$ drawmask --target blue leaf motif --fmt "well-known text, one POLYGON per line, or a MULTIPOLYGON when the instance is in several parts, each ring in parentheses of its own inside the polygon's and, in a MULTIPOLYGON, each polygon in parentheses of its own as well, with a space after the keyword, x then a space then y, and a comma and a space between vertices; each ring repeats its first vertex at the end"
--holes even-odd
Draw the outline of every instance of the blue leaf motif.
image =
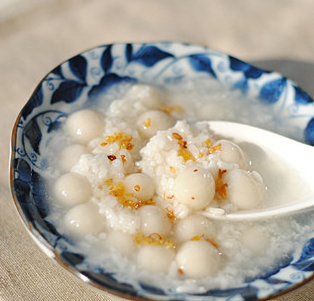
POLYGON ((263 73, 264 73, 266 72, 262 70, 253 66, 249 66, 251 67, 246 71, 245 70, 245 75, 247 78, 251 78, 256 79, 260 77, 263 73))
POLYGON ((312 118, 308 123, 304 131, 305 141, 307 143, 314 146, 314 118, 312 118))
MULTIPOLYGON (((14 191, 16 198, 21 200, 26 201, 29 197, 30 193, 30 189, 29 184, 25 181, 18 177, 19 178, 15 178, 13 183, 14 191)), ((25 213, 27 213, 26 211, 25 213)))
POLYGON ((282 94, 285 88, 287 83, 287 79, 284 77, 282 78, 276 79, 271 81, 267 83, 261 88, 259 96, 260 99, 270 104, 277 102, 282 94))
POLYGON ((130 62, 132 59, 133 48, 132 44, 127 44, 125 50, 125 56, 128 62, 130 62))
POLYGON ((35 119, 31 119, 27 124, 25 127, 24 132, 25 138, 28 139, 29 142, 33 150, 38 154, 40 154, 39 146, 42 138, 42 134, 39 126, 36 120, 35 119))
POLYGON ((63 101, 67 103, 71 103, 75 101, 81 94, 86 85, 75 81, 69 80, 70 81, 65 81, 62 83, 60 85, 54 92, 51 99, 51 104, 53 104, 57 102, 63 101))
POLYGON ((119 83, 126 82, 135 82, 137 81, 133 78, 126 76, 120 76, 116 74, 112 73, 105 75, 101 80, 99 84, 93 87, 88 93, 89 97, 97 97, 100 93, 104 93, 105 92, 114 85, 119 83))
MULTIPOLYGON (((45 181, 40 174, 32 170, 32 178, 31 185, 32 191, 33 193, 41 196, 44 197, 45 193, 46 182, 45 181)), ((39 204, 37 205, 43 206, 45 206, 41 204, 39 204)))
POLYGON ((229 56, 230 66, 231 69, 235 71, 242 71, 244 74, 246 78, 252 78, 254 79, 258 78, 263 74, 268 72, 253 66, 252 66, 249 64, 231 56, 229 56))
POLYGON ((43 94, 42 90, 41 85, 39 85, 34 92, 29 102, 28 101, 22 111, 22 116, 25 120, 27 117, 34 109, 35 108, 39 106, 43 103, 43 94))
POLYGON ((39 212, 41 217, 46 217, 48 213, 49 209, 47 207, 47 203, 43 202, 43 200, 45 197, 45 191, 46 183, 39 173, 38 173, 33 170, 32 169, 31 178, 32 176, 31 185, 31 189, 33 197, 34 202, 39 212))
POLYGON ((257 299, 258 294, 259 290, 259 289, 253 286, 249 286, 249 288, 242 293, 241 292, 241 296, 245 299, 243 300, 252 300, 257 299))
POLYGON ((56 75, 61 78, 64 78, 61 68, 61 65, 57 66, 54 70, 53 68, 53 72, 52 70, 51 73, 56 75))
POLYGON ((14 169, 17 175, 13 182, 14 192, 16 197, 20 202, 21 207, 28 220, 32 221, 34 215, 32 211, 34 207, 32 199, 31 190, 30 184, 32 180, 31 176, 32 170, 28 162, 21 158, 17 158, 19 159, 15 159, 13 163, 14 169))
POLYGON ((249 64, 242 61, 238 59, 231 56, 229 56, 230 68, 235 71, 240 71, 245 72, 249 70, 251 66, 249 64))
POLYGON ((174 55, 170 53, 160 50, 158 47, 154 46, 150 46, 144 45, 134 54, 131 53, 132 49, 130 48, 126 49, 128 50, 128 59, 131 61, 135 61, 144 65, 145 66, 149 67, 153 66, 158 62, 162 60, 170 57, 174 57, 174 55))
POLYGON ((236 288, 226 289, 221 290, 221 289, 207 291, 210 296, 214 296, 219 298, 236 296, 237 295, 241 295, 245 300, 249 300, 249 298, 254 299, 253 297, 256 297, 257 290, 254 286, 248 286, 250 285, 245 286, 236 288))
POLYGON ((165 296, 165 292, 160 288, 154 286, 150 284, 140 283, 140 286, 146 291, 150 293, 162 296, 165 296))
POLYGON ((110 44, 103 53, 101 57, 101 65, 104 71, 106 75, 110 70, 113 64, 113 60, 112 56, 111 51, 112 46, 110 44))
POLYGON ((18 159, 14 159, 13 163, 14 169, 17 173, 17 179, 21 181, 26 183, 30 183, 31 179, 31 168, 29 164, 23 159, 21 158, 16 158, 18 159))
POLYGON ((312 260, 305 260, 307 261, 303 261, 296 263, 294 263, 293 266, 299 270, 304 271, 314 271, 314 261, 312 260))
POLYGON ((190 55, 189 57, 189 61, 193 69, 197 71, 202 71, 206 72, 210 74, 215 78, 217 77, 212 67, 212 64, 210 59, 208 56, 200 54, 196 54, 194 55, 190 55))
POLYGON ((312 257, 314 257, 314 238, 311 238, 304 246, 302 250, 301 256, 300 257, 298 261, 300 261, 308 259, 312 257))
POLYGON ((294 85, 293 85, 295 92, 295 102, 298 103, 303 104, 307 104, 313 102, 313 99, 302 89, 301 88, 294 85))
POLYGON ((274 285, 281 284, 291 284, 291 282, 283 279, 279 279, 270 277, 268 278, 266 278, 265 281, 270 284, 274 285))
POLYGON ((87 62, 85 58, 83 56, 79 55, 78 55, 69 60, 69 67, 70 69, 73 73, 80 81, 85 83, 86 82, 87 66, 87 62))

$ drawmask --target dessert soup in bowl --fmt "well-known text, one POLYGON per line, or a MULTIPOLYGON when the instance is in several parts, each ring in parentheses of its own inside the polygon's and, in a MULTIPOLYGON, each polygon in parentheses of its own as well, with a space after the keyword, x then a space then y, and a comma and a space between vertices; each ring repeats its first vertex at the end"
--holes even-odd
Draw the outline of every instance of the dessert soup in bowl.
POLYGON ((11 178, 13 196, 18 209, 31 234, 47 254, 75 275, 91 285, 127 298, 162 300, 256 300, 269 298, 298 286, 312 278, 314 223, 311 218, 312 211, 281 218, 248 222, 219 222, 205 217, 201 213, 207 210, 246 210, 259 206, 275 197, 279 198, 297 177, 278 161, 268 157, 258 146, 239 145, 229 137, 216 137, 210 128, 197 122, 205 120, 227 120, 255 125, 309 144, 314 144, 313 127, 314 110, 311 98, 292 81, 275 73, 261 70, 233 57, 201 46, 178 43, 130 44, 100 46, 77 55, 54 69, 41 82, 17 119, 12 141, 11 178))

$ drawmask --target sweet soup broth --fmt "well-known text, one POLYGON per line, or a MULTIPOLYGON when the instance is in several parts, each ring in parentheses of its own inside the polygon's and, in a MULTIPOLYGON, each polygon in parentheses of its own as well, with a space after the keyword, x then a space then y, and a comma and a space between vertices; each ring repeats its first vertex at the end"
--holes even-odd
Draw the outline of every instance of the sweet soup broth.
MULTIPOLYGON (((89 264, 95 264, 114 274, 116 278, 137 286, 140 281, 154 284, 164 289, 179 292, 202 292, 211 288, 225 288, 240 284, 249 279, 266 274, 287 261, 295 247, 306 241, 307 234, 314 227, 309 217, 304 215, 252 222, 225 222, 212 220, 202 214, 209 210, 224 210, 228 212, 260 208, 274 197, 284 197, 273 179, 279 176, 274 161, 243 146, 238 145, 228 138, 214 136, 208 125, 196 121, 217 119, 234 120, 248 123, 265 122, 251 114, 255 109, 267 119, 266 108, 253 101, 250 109, 247 103, 239 107, 242 100, 236 95, 216 89, 209 95, 196 88, 186 88, 182 93, 174 89, 162 91, 148 85, 121 86, 122 93, 114 98, 106 107, 101 105, 91 108, 83 108, 69 115, 60 133, 51 144, 51 214, 49 218, 57 227, 58 231, 75 242, 74 250, 85 255, 89 264)), ((280 185, 285 182, 281 180, 276 183, 280 185)), ((292 177, 289 181, 298 181, 292 177)))

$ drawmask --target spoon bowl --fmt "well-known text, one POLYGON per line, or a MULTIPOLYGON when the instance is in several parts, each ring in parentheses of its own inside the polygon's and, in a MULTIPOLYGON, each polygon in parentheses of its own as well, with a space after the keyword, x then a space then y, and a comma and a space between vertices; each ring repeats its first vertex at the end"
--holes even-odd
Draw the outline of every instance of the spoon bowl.
POLYGON ((239 211, 228 213, 221 209, 214 208, 203 213, 208 217, 215 219, 238 220, 247 220, 264 219, 283 215, 292 214, 314 207, 314 191, 312 183, 314 176, 314 148, 311 146, 263 129, 243 124, 223 121, 203 121, 200 123, 208 123, 215 136, 222 136, 237 143, 250 157, 254 156, 254 161, 258 164, 251 166, 259 172, 261 167, 264 180, 266 179, 266 186, 268 197, 265 201, 262 207, 247 211, 239 211))

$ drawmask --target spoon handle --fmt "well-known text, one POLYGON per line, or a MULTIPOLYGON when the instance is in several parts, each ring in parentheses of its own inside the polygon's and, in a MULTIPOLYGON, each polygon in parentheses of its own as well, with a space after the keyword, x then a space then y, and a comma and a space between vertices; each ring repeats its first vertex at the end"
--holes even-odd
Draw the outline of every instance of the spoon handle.
POLYGON ((283 206, 256 211, 242 211, 231 213, 223 213, 221 210, 218 214, 209 212, 208 211, 202 212, 202 216, 203 215, 211 219, 219 220, 240 221, 266 220, 266 219, 278 217, 285 215, 293 215, 308 210, 312 210, 314 205, 314 196, 306 198, 298 201, 298 202, 290 204, 287 206, 283 206))

